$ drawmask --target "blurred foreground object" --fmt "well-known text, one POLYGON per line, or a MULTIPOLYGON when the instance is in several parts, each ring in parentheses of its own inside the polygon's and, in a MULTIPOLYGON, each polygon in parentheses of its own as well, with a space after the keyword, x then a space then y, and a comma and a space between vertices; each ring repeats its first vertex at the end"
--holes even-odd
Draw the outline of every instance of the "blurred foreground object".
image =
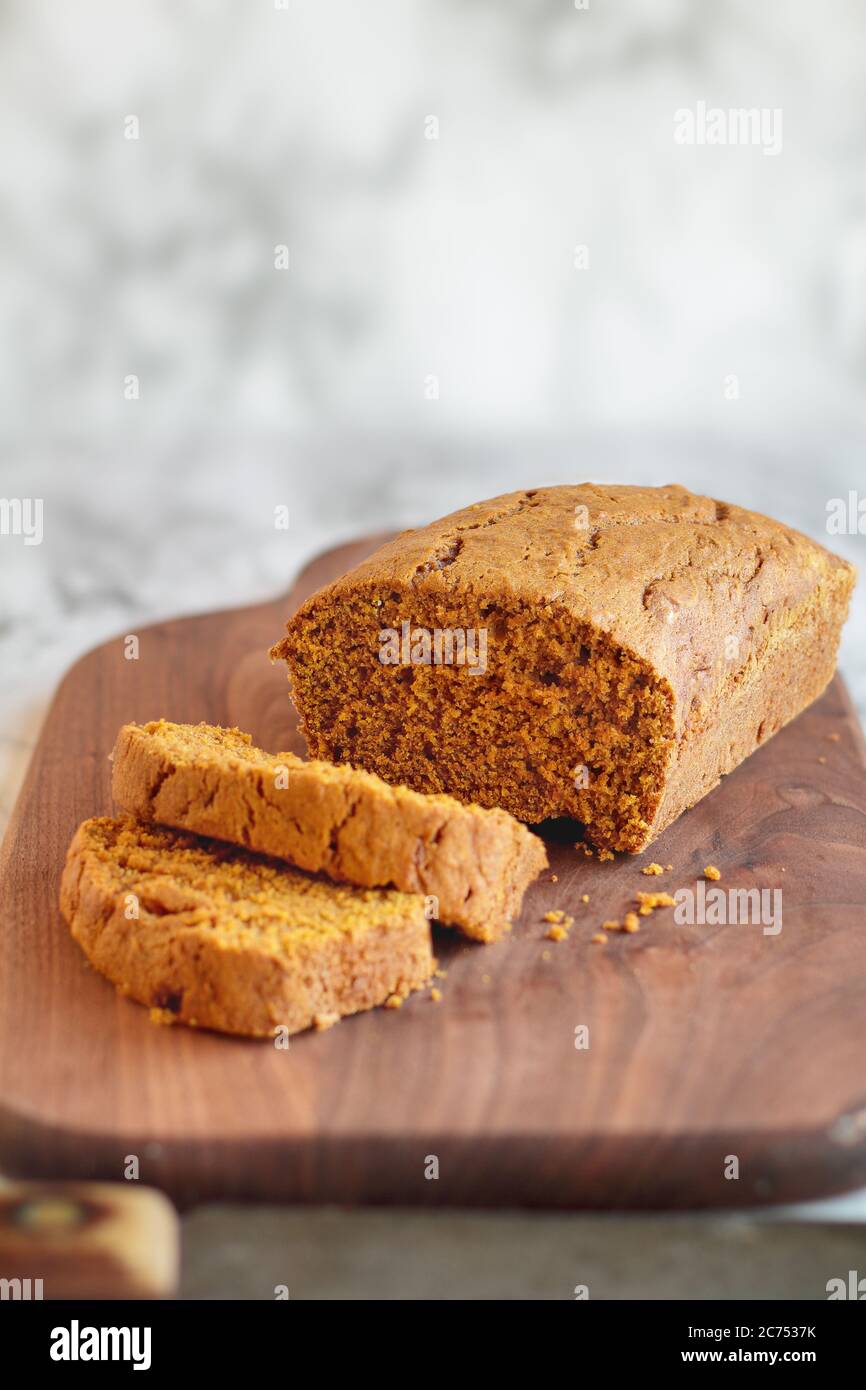
POLYGON ((178 1221, 172 1204, 155 1189, 105 1183, 99 1184, 13 1184, 0 1189, 0 1300, 71 1299, 142 1299, 171 1297, 176 1291, 179 1261, 178 1221))

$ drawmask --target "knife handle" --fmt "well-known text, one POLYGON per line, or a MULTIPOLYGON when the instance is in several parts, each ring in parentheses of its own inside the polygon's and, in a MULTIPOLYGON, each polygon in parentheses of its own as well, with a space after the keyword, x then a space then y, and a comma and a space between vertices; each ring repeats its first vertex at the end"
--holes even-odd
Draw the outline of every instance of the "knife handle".
POLYGON ((176 1211, 164 1195, 154 1189, 118 1183, 11 1183, 0 1186, 0 1300, 35 1299, 145 1299, 173 1297, 177 1289, 179 1264, 179 1223, 176 1211))

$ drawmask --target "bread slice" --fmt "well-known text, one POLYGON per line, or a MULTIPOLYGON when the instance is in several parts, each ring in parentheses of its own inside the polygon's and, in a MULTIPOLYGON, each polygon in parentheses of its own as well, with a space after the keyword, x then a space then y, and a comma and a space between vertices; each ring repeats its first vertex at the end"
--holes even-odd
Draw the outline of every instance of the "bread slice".
POLYGON ((831 677, 854 578, 853 568, 811 540, 766 517, 673 486, 650 488, 582 484, 514 493, 469 507, 421 529, 405 532, 300 606, 270 656, 286 660, 310 756, 359 766, 427 794, 446 794, 509 812, 527 823, 564 815, 584 823, 589 841, 608 849, 638 852, 733 768, 821 693, 831 677))
POLYGON ((422 898, 397 892, 351 889, 315 879, 280 863, 130 818, 93 818, 81 824, 69 848, 61 884, 61 911, 90 962, 123 993, 158 1011, 160 1017, 232 1034, 268 1037, 283 1027, 288 1035, 402 997, 428 982, 435 966, 422 898))
POLYGON ((485 810, 442 796, 427 797, 350 767, 301 760, 289 752, 270 755, 253 746, 249 736, 235 729, 173 724, 162 719, 143 726, 127 725, 120 730, 113 755, 113 794, 118 805, 137 816, 225 840, 290 861, 304 869, 365 887, 391 886, 428 897, 428 914, 482 942, 496 939, 518 913, 526 887, 548 863, 543 842, 502 810, 485 810))

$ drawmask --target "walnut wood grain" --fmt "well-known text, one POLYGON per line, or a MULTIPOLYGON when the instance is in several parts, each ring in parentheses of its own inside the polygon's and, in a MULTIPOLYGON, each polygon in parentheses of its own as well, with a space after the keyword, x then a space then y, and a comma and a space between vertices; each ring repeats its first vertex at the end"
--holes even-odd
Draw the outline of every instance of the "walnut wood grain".
POLYGON ((65 676, 52 705, 0 855, 0 1168, 32 1177, 121 1179, 126 1155, 140 1155, 142 1181, 165 1189, 182 1204, 218 1197, 409 1204, 670 1207, 756 1203, 822 1195, 866 1183, 866 758, 860 729, 841 680, 638 857, 602 864, 573 849, 575 826, 549 828, 550 872, 528 894, 522 918, 506 941, 484 948, 437 929, 437 953, 447 973, 440 1005, 419 995, 398 1011, 373 1011, 322 1034, 300 1035, 284 1053, 264 1044, 157 1026, 88 967, 58 914, 58 880, 68 841, 81 818, 111 811, 108 755, 120 723, 157 717, 238 725, 265 748, 302 751, 282 667, 271 667, 265 654, 295 605, 374 548, 370 539, 329 551, 306 569, 289 596, 257 607, 167 622, 140 631, 140 659, 128 662, 121 637, 89 653, 65 676), (621 916, 637 890, 692 886, 708 861, 719 865, 723 886, 783 888, 783 931, 773 938, 754 926, 676 926, 667 911, 598 947, 589 941, 603 919, 621 916), (567 942, 548 942, 541 917, 555 907, 577 918, 567 942), (638 870, 652 859, 675 867, 662 878, 645 878, 638 870), (573 1046, 577 1026, 589 1025, 589 1050, 573 1046), (725 1179, 726 1156, 739 1157, 739 1180, 725 1179), (426 1178, 429 1154, 438 1157, 439 1179, 426 1178))

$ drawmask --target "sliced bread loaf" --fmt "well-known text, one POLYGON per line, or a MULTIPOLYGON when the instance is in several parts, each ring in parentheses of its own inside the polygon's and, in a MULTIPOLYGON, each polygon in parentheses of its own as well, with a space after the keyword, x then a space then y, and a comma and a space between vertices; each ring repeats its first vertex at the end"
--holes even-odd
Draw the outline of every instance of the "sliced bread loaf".
POLYGON ((124 994, 158 1011, 163 1018, 234 1034, 269 1037, 282 1027, 288 1035, 389 1001, 397 1002, 429 981, 435 967, 422 898, 397 892, 353 889, 312 878, 283 864, 188 835, 123 817, 90 819, 80 826, 68 851, 61 887, 61 911, 90 962, 124 994))
POLYGON ((526 887, 548 863, 543 842, 505 812, 468 806, 446 796, 425 796, 350 767, 302 760, 289 753, 266 754, 241 731, 205 725, 181 725, 162 720, 143 725, 126 725, 120 730, 113 755, 113 794, 120 807, 139 817, 217 838, 287 860, 304 869, 364 887, 391 886, 429 898, 428 914, 480 941, 494 940, 518 914, 526 887))

